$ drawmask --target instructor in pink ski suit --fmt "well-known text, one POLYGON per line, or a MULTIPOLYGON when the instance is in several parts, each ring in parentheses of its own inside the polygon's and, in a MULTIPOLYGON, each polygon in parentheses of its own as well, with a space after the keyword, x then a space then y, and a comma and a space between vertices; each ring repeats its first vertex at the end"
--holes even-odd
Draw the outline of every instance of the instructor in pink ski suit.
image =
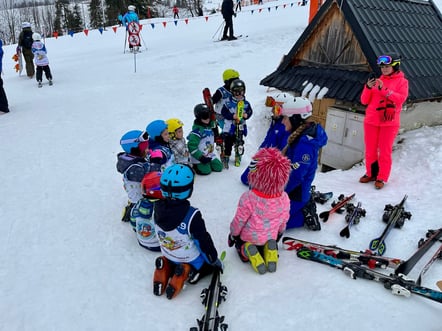
POLYGON ((401 56, 395 53, 391 53, 387 55, 378 56, 377 63, 381 69, 382 75, 378 78, 370 78, 364 87, 361 97, 361 104, 367 105, 364 123, 365 156, 366 168, 366 174, 360 178, 360 183, 367 183, 375 180, 375 189, 381 189, 388 180, 390 175, 392 163, 392 147, 400 126, 400 114, 402 107, 408 96, 408 81, 399 69, 401 56), (378 173, 374 173, 376 167, 371 166, 377 163, 378 167, 378 173))

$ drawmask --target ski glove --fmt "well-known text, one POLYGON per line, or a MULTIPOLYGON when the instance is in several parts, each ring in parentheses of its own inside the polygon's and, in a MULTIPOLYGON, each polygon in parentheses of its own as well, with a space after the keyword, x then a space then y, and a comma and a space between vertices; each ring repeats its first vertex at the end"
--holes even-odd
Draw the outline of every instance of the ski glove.
POLYGON ((384 120, 387 121, 393 121, 395 116, 395 110, 396 109, 392 108, 387 107, 384 112, 384 120))
POLYGON ((213 160, 209 157, 205 157, 207 156, 202 155, 199 160, 202 164, 206 164, 211 162, 213 160))
POLYGON ((156 164, 162 164, 163 160, 163 153, 159 150, 154 150, 150 151, 150 162, 156 164))
POLYGON ((222 261, 218 258, 212 265, 215 270, 217 270, 221 273, 223 273, 223 265, 222 261))
POLYGON ((233 247, 238 240, 239 240, 239 236, 233 236, 230 234, 229 233, 228 240, 228 245, 229 247, 233 247))

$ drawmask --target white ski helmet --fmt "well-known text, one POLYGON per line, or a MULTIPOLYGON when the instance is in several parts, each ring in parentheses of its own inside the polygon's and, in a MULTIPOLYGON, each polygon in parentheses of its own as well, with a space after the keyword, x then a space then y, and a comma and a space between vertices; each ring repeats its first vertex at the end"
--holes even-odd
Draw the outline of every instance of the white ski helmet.
POLYGON ((35 41, 40 41, 41 39, 41 35, 38 33, 33 33, 32 35, 32 39, 35 41))
POLYGON ((27 22, 23 22, 22 24, 22 28, 30 28, 31 27, 31 23, 27 22))
POLYGON ((129 5, 128 8, 129 11, 135 11, 136 7, 133 5, 129 5))
POLYGON ((294 97, 287 93, 282 93, 275 96, 275 101, 276 105, 274 106, 280 107, 279 111, 279 115, 291 117, 290 116, 297 114, 303 119, 306 119, 312 115, 312 104, 307 98, 303 97, 294 97))

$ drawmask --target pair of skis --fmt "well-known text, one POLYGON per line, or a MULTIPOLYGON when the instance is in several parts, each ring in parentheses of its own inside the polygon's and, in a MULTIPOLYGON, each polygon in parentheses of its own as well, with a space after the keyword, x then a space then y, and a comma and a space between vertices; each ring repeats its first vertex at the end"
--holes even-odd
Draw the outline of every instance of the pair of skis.
MULTIPOLYGON (((226 300, 228 290, 226 286, 221 283, 220 274, 220 270, 214 270, 209 287, 202 290, 200 297, 205 308, 205 312, 201 319, 197 319, 198 327, 191 327, 189 331, 226 331, 228 327, 228 324, 224 323, 224 316, 219 316, 218 308, 221 303, 226 300)), ((224 250, 221 254, 220 259, 224 260, 226 253, 224 250)))
POLYGON ((402 228, 406 219, 410 219, 412 216, 410 212, 406 212, 404 208, 405 201, 407 200, 407 195, 405 195, 401 202, 394 206, 389 204, 384 207, 383 221, 387 224, 385 229, 381 235, 370 242, 369 247, 370 251, 376 252, 380 255, 384 254, 386 250, 386 245, 385 240, 388 235, 393 228, 402 228))
POLYGON ((333 267, 343 271, 347 275, 354 279, 361 278, 382 283, 385 288, 391 290, 393 294, 403 296, 409 297, 412 293, 437 302, 442 303, 442 292, 421 286, 416 284, 413 280, 407 279, 404 275, 392 274, 387 275, 354 262, 347 262, 341 259, 304 247, 297 251, 297 256, 303 259, 313 261, 333 267))

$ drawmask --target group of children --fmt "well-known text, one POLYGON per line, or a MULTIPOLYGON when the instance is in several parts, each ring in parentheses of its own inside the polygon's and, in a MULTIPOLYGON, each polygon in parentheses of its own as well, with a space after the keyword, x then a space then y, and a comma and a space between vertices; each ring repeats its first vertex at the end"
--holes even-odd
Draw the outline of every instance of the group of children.
MULTIPOLYGON (((128 195, 129 202, 123 214, 123 221, 130 221, 137 236, 139 244, 149 250, 162 252, 156 259, 153 280, 153 293, 158 296, 165 294, 169 300, 179 294, 186 281, 193 285, 203 277, 217 270, 222 272, 223 266, 200 211, 188 202, 193 192, 195 174, 206 175, 226 168, 233 144, 232 136, 236 137, 235 126, 242 124, 252 115, 251 105, 244 98, 245 86, 237 71, 228 68, 223 75, 224 85, 216 91, 212 98, 217 117, 215 124, 208 104, 199 104, 194 107, 195 119, 190 134, 184 139, 183 122, 177 118, 151 121, 144 131, 132 130, 123 135, 119 143, 124 151, 118 154, 117 169, 123 176, 124 187, 128 195), (219 142, 221 137, 223 142, 220 161, 216 154, 215 142, 219 142), (241 119, 237 113, 238 102, 243 108, 241 119), (218 125, 222 133, 218 134, 218 125)), ((298 168, 303 169, 307 166, 293 163, 293 144, 302 137, 303 129, 308 129, 309 140, 314 140, 317 127, 304 121, 311 113, 311 104, 308 108, 303 100, 291 97, 286 103, 283 98, 274 106, 275 120, 269 131, 274 137, 271 143, 264 143, 254 156, 242 179, 250 188, 240 196, 235 215, 230 225, 228 245, 235 248, 241 260, 249 263, 258 274, 276 271, 278 259, 278 242, 290 221, 295 192, 302 195, 303 189, 291 178, 298 168)), ((318 162, 312 154, 312 163, 318 162)))

